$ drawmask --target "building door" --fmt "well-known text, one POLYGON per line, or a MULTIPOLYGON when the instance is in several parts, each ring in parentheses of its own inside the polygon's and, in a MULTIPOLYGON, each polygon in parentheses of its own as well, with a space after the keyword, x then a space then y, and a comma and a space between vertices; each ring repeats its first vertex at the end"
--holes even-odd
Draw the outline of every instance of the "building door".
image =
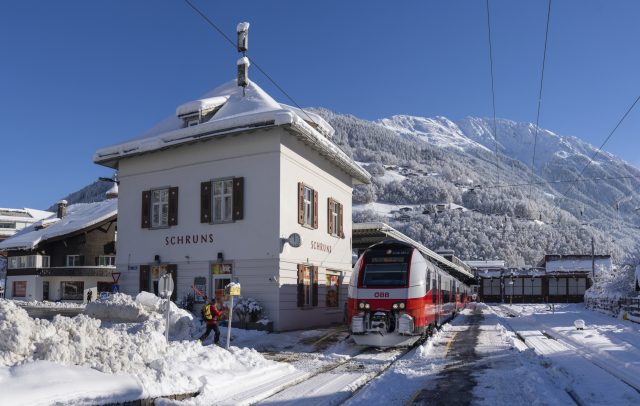
MULTIPOLYGON (((232 277, 232 264, 228 263, 215 263, 211 265, 211 291, 216 300, 217 307, 222 310, 223 304, 228 308, 229 295, 225 291, 226 286, 231 283, 232 277)), ((222 320, 228 320, 229 313, 228 309, 225 309, 221 317, 222 320)))
POLYGON ((42 300, 45 301, 49 301, 49 281, 43 281, 43 296, 42 300))

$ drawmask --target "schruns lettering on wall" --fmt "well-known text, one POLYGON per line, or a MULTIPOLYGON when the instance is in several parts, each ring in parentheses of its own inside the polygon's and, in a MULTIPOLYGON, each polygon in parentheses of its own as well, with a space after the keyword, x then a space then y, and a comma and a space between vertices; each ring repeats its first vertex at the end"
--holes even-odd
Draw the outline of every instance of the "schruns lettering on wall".
POLYGON ((214 235, 211 233, 207 234, 196 234, 178 235, 166 236, 164 241, 166 246, 180 245, 199 244, 210 244, 214 242, 214 235))

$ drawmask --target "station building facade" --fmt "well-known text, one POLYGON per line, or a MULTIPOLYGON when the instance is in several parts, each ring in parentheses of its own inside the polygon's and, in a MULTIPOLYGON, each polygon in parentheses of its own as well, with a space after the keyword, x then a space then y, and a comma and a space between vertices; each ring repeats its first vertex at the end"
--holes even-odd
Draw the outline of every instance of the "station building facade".
POLYGON ((193 293, 192 286, 225 303, 224 287, 233 280, 241 283, 241 296, 257 299, 264 309, 264 316, 272 321, 274 330, 288 330, 342 322, 344 315, 348 281, 351 273, 351 195, 353 184, 369 182, 369 175, 332 142, 333 129, 319 116, 277 103, 253 82, 242 90, 233 81, 214 90, 202 99, 179 106, 176 115, 151 132, 132 141, 98 150, 93 161, 118 170, 119 190, 117 271, 121 272, 120 291, 134 295, 141 291, 157 292, 158 277, 167 272, 173 275, 176 287, 173 299, 179 300, 193 293))

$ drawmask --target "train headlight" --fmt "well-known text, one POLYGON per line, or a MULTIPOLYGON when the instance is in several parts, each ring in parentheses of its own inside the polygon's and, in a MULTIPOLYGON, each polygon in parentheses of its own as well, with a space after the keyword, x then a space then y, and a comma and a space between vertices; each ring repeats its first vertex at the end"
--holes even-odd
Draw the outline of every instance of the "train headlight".
POLYGON ((370 304, 369 303, 365 303, 365 309, 370 309, 370 304))
POLYGON ((393 309, 395 310, 399 308, 399 307, 398 303, 394 303, 392 306, 393 309))
POLYGON ((359 304, 359 308, 362 309, 366 308, 365 307, 365 303, 364 302, 360 302, 359 304))
POLYGON ((405 304, 406 303, 402 302, 400 303, 399 304, 399 308, 401 309, 405 309, 405 304))
POLYGON ((403 302, 398 302, 400 303, 395 303, 392 305, 392 309, 396 310, 401 309, 405 309, 405 303, 403 302))

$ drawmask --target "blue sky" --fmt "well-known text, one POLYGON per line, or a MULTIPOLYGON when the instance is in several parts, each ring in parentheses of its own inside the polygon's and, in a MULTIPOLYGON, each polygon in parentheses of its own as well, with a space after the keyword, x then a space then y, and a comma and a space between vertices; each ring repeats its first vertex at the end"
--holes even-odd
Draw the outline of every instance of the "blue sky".
MULTIPOLYGON (((183 1, 36 1, 0 2, 0 129, 3 174, 0 207, 44 208, 101 176, 111 176, 111 170, 91 163, 95 150, 136 136, 175 111, 176 106, 191 100, 235 76, 236 51, 183 1)), ((443 115, 456 120, 465 116, 492 117, 485 1, 250 1, 192 1, 233 39, 237 22, 250 21, 250 55, 302 106, 320 106, 366 119, 377 119, 396 114, 427 116, 443 115)), ((599 146, 640 92, 640 23, 640 1, 557 0, 553 1, 540 125, 562 135, 574 135, 599 146)), ((497 116, 518 121, 535 122, 547 5, 546 1, 490 0, 497 116)), ((605 149, 640 167, 640 105, 615 134, 605 149)), ((250 69, 250 77, 281 102, 290 103, 257 69, 250 69)))

